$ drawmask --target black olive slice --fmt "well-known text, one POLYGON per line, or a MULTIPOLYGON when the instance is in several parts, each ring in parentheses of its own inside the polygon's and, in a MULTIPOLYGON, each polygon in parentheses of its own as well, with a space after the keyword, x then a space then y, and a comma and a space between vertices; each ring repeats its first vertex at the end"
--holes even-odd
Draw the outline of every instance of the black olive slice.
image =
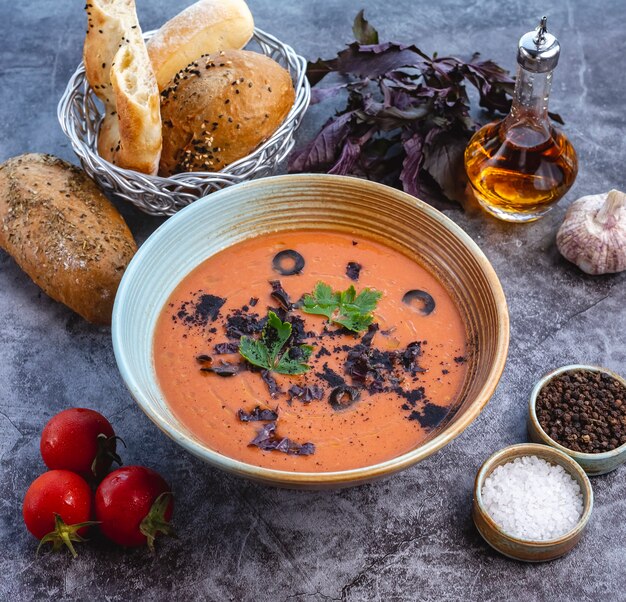
POLYGON ((418 301, 421 305, 416 309, 423 315, 429 315, 435 308, 435 302, 431 295, 424 291, 417 289, 406 292, 402 299, 402 302, 408 305, 413 305, 413 301, 418 301))
POLYGON ((360 396, 359 390, 354 387, 351 387, 347 385, 341 385, 334 388, 330 393, 329 402, 332 408, 336 411, 346 409, 359 400, 360 396))
POLYGON ((296 275, 301 273, 305 264, 304 258, 297 252, 288 248, 287 250, 281 251, 275 255, 272 261, 272 266, 275 271, 284 276, 296 275))
POLYGON ((293 306, 289 296, 282 286, 281 282, 278 280, 269 281, 272 288, 270 295, 285 311, 290 311, 293 306))

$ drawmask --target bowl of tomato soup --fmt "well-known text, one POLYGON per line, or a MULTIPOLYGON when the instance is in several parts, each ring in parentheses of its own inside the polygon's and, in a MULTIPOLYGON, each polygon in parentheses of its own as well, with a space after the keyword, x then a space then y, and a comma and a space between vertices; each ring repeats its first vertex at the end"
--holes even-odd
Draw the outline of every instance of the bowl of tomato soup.
POLYGON ((506 361, 509 333, 506 300, 494 270, 476 244, 458 226, 432 207, 392 188, 359 179, 326 175, 291 175, 273 177, 232 187, 198 201, 165 222, 142 246, 125 273, 115 301, 112 332, 117 365, 133 397, 150 419, 184 448, 220 469, 262 482, 286 487, 313 488, 350 486, 383 477, 414 464, 443 447, 469 425, 492 396, 506 361))

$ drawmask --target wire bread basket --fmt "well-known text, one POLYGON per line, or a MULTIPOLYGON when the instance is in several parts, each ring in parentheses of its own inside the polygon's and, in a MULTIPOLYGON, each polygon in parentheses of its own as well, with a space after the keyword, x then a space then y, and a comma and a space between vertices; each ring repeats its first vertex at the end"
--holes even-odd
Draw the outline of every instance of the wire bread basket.
MULTIPOLYGON (((295 102, 284 121, 272 135, 251 153, 217 172, 188 172, 166 177, 152 176, 118 167, 100 157, 97 151, 97 137, 103 115, 100 110, 97 98, 86 80, 84 66, 82 62, 71 77, 57 107, 57 115, 62 129, 68 138, 84 169, 104 190, 133 204, 147 214, 158 216, 169 216, 196 200, 224 187, 271 174, 293 148, 295 132, 310 102, 310 86, 306 77, 306 59, 299 55, 289 46, 263 31, 255 28, 252 40, 263 54, 271 58, 287 69, 291 75, 295 91, 295 102)), ((144 39, 149 39, 156 31, 144 32, 144 39)))

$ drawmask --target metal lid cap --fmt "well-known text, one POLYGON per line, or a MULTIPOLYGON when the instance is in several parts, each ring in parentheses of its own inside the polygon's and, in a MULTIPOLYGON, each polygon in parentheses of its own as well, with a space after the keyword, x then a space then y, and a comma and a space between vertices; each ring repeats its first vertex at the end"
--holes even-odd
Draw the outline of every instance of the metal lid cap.
POLYGON ((518 44, 518 54, 517 59, 519 64, 526 70, 537 73, 544 73, 552 70, 557 66, 560 54, 560 45, 556 37, 547 31, 547 17, 544 16, 541 20, 540 25, 533 31, 528 32, 521 37, 518 44))

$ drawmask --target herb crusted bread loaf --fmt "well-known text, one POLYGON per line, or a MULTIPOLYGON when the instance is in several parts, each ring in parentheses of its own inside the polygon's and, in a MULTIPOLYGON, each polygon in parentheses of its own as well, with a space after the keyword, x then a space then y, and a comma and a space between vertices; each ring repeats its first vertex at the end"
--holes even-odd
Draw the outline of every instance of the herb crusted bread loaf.
POLYGON ((29 154, 11 158, 0 166, 0 247, 7 251, 39 287, 52 298, 63 303, 89 321, 98 324, 110 324, 114 298, 123 273, 137 249, 136 244, 124 220, 112 204, 82 170, 52 155, 29 154))

